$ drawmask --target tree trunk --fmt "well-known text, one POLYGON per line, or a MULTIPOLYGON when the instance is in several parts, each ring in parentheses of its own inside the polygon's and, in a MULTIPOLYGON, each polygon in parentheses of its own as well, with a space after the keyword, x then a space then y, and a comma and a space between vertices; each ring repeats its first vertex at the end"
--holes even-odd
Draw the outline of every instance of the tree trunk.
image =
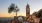
POLYGON ((16 12, 16 17, 17 15, 17 10, 16 12))

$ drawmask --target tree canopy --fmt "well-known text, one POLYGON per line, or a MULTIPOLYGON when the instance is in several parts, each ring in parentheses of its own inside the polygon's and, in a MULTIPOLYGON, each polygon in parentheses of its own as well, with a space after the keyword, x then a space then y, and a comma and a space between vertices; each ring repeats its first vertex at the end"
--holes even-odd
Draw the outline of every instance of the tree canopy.
POLYGON ((8 13, 15 12, 16 12, 16 17, 17 15, 18 10, 19 12, 19 8, 17 7, 18 6, 12 3, 8 8, 8 13))

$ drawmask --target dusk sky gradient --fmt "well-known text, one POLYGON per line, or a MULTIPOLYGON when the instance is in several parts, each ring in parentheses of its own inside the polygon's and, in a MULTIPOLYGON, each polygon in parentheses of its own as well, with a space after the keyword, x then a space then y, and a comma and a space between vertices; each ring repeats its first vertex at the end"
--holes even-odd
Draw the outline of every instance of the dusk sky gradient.
POLYGON ((18 7, 20 10, 18 13, 18 17, 19 15, 26 16, 26 5, 29 4, 30 8, 30 14, 31 14, 36 11, 40 11, 38 10, 42 9, 42 0, 0 0, 0 17, 11 17, 15 16, 15 13, 13 13, 9 14, 8 12, 8 8, 11 4, 12 3, 13 3, 18 6, 18 7))

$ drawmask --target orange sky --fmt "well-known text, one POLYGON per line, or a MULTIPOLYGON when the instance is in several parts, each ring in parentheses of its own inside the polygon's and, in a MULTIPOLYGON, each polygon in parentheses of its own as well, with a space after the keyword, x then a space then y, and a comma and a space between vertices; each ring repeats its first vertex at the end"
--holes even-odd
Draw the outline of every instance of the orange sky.
MULTIPOLYGON (((10 13, 12 14, 6 13, 0 13, 0 17, 14 17, 15 15, 15 13, 10 13)), ((18 13, 18 16, 25 16, 27 14, 24 13, 20 13, 22 14, 18 13)))

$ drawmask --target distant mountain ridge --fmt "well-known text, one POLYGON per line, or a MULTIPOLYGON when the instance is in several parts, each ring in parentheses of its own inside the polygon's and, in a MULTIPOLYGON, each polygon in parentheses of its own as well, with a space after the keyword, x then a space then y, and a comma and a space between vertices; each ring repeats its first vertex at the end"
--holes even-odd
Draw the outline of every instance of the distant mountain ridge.
POLYGON ((0 17, 0 20, 10 20, 14 18, 11 17, 0 17))
POLYGON ((0 17, 1 18, 13 18, 11 17, 0 17))

